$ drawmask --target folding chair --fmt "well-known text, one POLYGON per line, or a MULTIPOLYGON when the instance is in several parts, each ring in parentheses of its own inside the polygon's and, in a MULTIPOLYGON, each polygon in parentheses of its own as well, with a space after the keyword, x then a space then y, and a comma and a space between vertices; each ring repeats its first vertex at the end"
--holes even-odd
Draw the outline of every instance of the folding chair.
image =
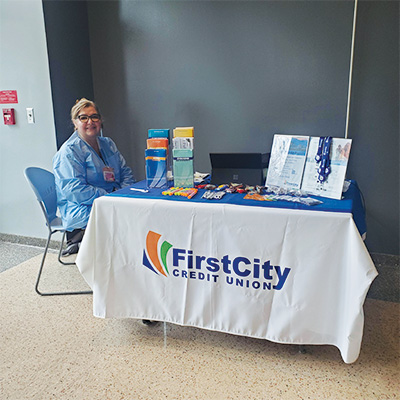
POLYGON ((52 235, 57 232, 61 232, 63 234, 57 260, 64 265, 75 265, 75 262, 65 262, 61 260, 61 256, 66 234, 66 231, 63 226, 61 218, 57 217, 57 201, 54 174, 41 168, 35 167, 30 167, 25 169, 24 173, 34 192, 44 215, 49 232, 47 241, 41 263, 35 287, 36 292, 42 296, 68 295, 91 294, 94 292, 90 291, 55 292, 41 292, 38 287, 49 246, 52 235))

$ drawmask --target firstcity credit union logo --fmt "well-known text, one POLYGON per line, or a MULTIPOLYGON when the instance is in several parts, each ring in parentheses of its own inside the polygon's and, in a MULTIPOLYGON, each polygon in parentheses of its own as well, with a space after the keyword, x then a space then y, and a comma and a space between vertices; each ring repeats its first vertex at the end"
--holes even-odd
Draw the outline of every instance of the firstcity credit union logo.
POLYGON ((286 282, 291 271, 290 267, 272 264, 270 260, 259 257, 248 257, 240 255, 231 255, 228 253, 218 257, 195 254, 189 249, 173 247, 172 244, 165 240, 160 240, 162 235, 153 231, 148 231, 146 238, 146 245, 143 251, 143 265, 156 274, 166 277, 170 276, 176 278, 195 280, 213 283, 218 283, 222 281, 229 285, 238 287, 265 290, 282 290, 286 282), (167 255, 172 247, 171 255, 168 259, 172 266, 169 272, 167 261, 167 255))
POLYGON ((146 238, 146 247, 143 251, 143 265, 145 266, 155 273, 167 276, 169 275, 167 264, 167 255, 172 246, 169 242, 163 241, 159 247, 161 235, 153 231, 149 231, 146 238))

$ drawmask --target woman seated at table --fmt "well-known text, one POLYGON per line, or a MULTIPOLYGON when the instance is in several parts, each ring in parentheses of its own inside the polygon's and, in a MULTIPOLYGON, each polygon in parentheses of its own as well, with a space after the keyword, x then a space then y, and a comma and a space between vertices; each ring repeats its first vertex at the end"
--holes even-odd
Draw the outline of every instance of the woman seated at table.
POLYGON ((110 138, 100 136, 102 129, 102 121, 99 109, 94 102, 82 98, 71 108, 71 117, 75 130, 68 140, 64 143, 54 157, 53 162, 53 168, 55 177, 58 205, 63 223, 67 231, 67 248, 63 251, 63 256, 77 253, 87 224, 94 199, 134 183, 132 171, 126 164, 125 160, 114 143, 110 138))

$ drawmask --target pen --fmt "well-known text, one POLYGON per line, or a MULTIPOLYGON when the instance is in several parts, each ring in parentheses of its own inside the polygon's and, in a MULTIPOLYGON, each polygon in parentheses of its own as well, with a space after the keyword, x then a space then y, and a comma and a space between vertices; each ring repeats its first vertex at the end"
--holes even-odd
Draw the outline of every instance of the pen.
POLYGON ((141 192, 146 193, 150 190, 146 189, 132 188, 130 188, 130 190, 137 191, 141 192))

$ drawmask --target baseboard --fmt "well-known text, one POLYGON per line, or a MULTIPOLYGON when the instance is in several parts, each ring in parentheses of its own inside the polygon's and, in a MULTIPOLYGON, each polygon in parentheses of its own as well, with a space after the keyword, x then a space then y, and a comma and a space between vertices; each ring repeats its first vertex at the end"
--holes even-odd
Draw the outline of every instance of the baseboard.
MULTIPOLYGON (((47 239, 38 238, 22 236, 17 235, 7 234, 0 233, 0 241, 18 244, 44 248, 46 244, 47 240, 47 239)), ((51 240, 49 246, 49 248, 58 250, 60 247, 60 241, 62 240, 51 240)))

